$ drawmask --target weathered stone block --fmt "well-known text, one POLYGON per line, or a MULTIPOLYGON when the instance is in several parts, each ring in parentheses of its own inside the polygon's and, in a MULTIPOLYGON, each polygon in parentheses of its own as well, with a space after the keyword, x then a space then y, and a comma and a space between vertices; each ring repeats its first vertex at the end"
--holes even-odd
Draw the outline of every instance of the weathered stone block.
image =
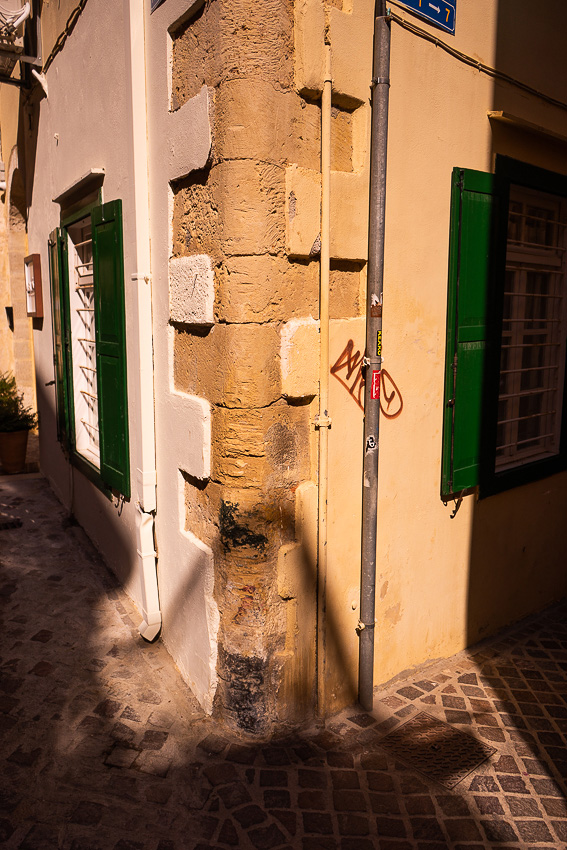
POLYGON ((286 240, 286 251, 289 256, 307 257, 319 254, 320 250, 321 185, 320 173, 292 165, 286 169, 285 192, 286 240))
POLYGON ((375 0, 353 0, 351 11, 345 12, 338 8, 330 8, 329 29, 332 57, 333 90, 336 97, 343 97, 348 100, 353 99, 362 103, 368 101, 370 96, 370 84, 372 77, 372 69, 374 18, 375 0), (357 62, 351 61, 356 54, 357 62))
POLYGON ((335 258, 353 260, 366 260, 368 248, 368 223, 369 189, 366 173, 331 172, 331 221, 335 223, 331 230, 331 256, 335 258))
POLYGON ((291 262, 285 257, 263 255, 229 257, 217 277, 216 288, 216 314, 218 319, 231 323, 279 321, 295 316, 314 315, 318 307, 319 267, 317 262, 291 262))
POLYGON ((318 0, 298 0, 294 5, 295 24, 294 28, 295 44, 295 85, 301 93, 313 95, 321 91, 324 71, 325 6, 318 0))
POLYGON ((238 160, 222 163, 215 170, 218 181, 218 200, 220 236, 224 253, 230 255, 271 254, 283 249, 284 243, 284 169, 268 163, 238 160))
POLYGON ((330 40, 334 98, 350 104, 366 102, 369 98, 372 73, 372 47, 374 4, 373 0, 353 0, 348 11, 332 6, 329 10, 328 22, 325 20, 325 6, 318 0, 301 0, 295 4, 295 85, 300 92, 312 96, 319 94, 322 90, 324 74, 325 27, 328 23, 328 36, 330 40), (357 56, 357 61, 353 62, 352 56, 357 56))
MULTIPOLYGON (((331 256, 338 259, 365 260, 367 253, 368 231, 368 185, 366 171, 357 172, 332 171, 331 176, 330 203, 333 226, 331 230, 331 256)), ((285 202, 286 224, 286 251, 290 257, 307 257, 319 254, 320 248, 321 186, 320 173, 290 165, 286 170, 286 193, 285 202)))
POLYGON ((308 411, 302 407, 290 407, 282 401, 265 408, 250 410, 219 408, 215 413, 213 431, 214 479, 231 487, 252 488, 268 492, 278 489, 291 488, 309 474, 309 432, 308 411))
POLYGON ((281 395, 279 368, 279 335, 275 326, 268 325, 215 325, 208 333, 199 335, 180 331, 176 333, 174 344, 174 377, 176 387, 190 393, 204 397, 214 404, 237 408, 260 407, 270 404, 281 395))
POLYGON ((276 163, 283 165, 290 161, 296 162, 302 166, 317 169, 320 158, 320 110, 316 104, 304 102, 295 92, 284 92, 269 80, 255 79, 229 79, 219 87, 215 102, 215 153, 221 160, 234 159, 245 159, 276 163))
POLYGON ((206 255, 191 255, 191 256, 171 259, 169 265, 169 287, 170 321, 193 325, 213 325, 214 287, 214 273, 210 258, 206 255))

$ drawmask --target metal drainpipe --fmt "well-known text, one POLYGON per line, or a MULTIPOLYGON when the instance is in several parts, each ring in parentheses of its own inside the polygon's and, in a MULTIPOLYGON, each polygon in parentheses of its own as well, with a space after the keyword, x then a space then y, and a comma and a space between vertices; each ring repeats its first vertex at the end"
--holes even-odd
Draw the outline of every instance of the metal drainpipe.
POLYGON ((320 369, 319 412, 315 422, 319 432, 318 544, 318 575, 317 640, 317 704, 319 716, 324 719, 326 711, 326 596, 328 552, 327 541, 328 459, 328 434, 331 422, 328 412, 329 402, 329 289, 330 267, 330 229, 331 127, 331 100, 332 90, 331 67, 331 49, 328 43, 325 47, 325 76, 323 84, 321 116, 322 126, 321 161, 321 244, 320 267, 320 369))
POLYGON ((382 312, 384 255, 387 141, 390 58, 390 25, 386 17, 386 0, 377 0, 375 10, 374 49, 372 92, 372 109, 368 267, 367 284, 366 357, 363 482, 362 526, 361 590, 359 633, 359 702, 367 712, 373 709, 373 685, 376 565, 380 392, 382 336, 382 312))

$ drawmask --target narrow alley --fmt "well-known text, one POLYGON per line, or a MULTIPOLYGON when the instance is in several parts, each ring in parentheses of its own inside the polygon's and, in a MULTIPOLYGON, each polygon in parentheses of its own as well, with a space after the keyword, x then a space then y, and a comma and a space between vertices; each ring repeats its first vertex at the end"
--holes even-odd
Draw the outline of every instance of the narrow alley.
POLYGON ((233 737, 203 713, 161 643, 145 644, 137 633, 138 615, 80 528, 73 522, 40 475, 0 479, 0 548, 2 623, 0 714, 2 773, 0 792, 0 843, 10 850, 203 850, 207 848, 300 848, 304 850, 479 850, 485 848, 557 847, 567 843, 567 745, 567 611, 557 605, 496 639, 398 680, 377 692, 373 716, 353 708, 327 721, 326 729, 316 728, 266 742, 233 737))

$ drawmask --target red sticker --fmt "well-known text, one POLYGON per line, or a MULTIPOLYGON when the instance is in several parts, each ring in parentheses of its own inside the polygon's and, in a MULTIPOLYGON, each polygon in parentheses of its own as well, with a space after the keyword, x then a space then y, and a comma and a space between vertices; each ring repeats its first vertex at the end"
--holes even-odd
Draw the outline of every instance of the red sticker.
POLYGON ((381 373, 379 369, 372 372, 371 393, 371 399, 376 400, 380 399, 380 377, 381 373))

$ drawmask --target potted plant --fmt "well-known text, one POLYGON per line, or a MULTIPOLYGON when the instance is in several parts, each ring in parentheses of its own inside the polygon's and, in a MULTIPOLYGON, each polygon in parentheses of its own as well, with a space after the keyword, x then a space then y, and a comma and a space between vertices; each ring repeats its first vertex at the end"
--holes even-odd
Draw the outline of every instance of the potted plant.
POLYGON ((22 394, 18 393, 14 376, 7 373, 0 373, 0 462, 4 472, 11 474, 21 472, 25 467, 25 463, 29 431, 35 428, 37 424, 37 414, 33 412, 31 408, 24 405, 22 394))

